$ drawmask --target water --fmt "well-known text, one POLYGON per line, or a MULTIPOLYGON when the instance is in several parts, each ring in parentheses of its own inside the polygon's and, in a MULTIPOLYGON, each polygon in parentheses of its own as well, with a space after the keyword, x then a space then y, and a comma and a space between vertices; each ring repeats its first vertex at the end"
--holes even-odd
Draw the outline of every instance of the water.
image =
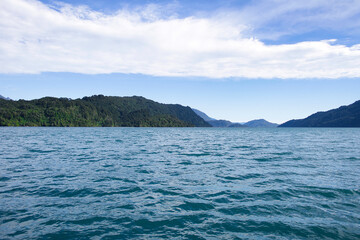
POLYGON ((160 239, 164 238, 181 239, 360 239, 360 129, 238 129, 168 128, 0 128, 0 239, 160 239))

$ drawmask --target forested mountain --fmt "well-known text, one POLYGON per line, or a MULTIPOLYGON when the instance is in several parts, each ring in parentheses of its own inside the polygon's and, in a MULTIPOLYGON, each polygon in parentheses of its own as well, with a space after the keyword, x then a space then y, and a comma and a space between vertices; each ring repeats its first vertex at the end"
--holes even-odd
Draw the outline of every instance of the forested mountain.
POLYGON ((360 127, 360 101, 358 101, 353 104, 324 112, 319 112, 312 115, 304 119, 296 120, 292 120, 285 123, 278 127, 360 127))
POLYGON ((209 127, 210 125, 195 113, 190 107, 186 107, 176 104, 161 104, 142 97, 109 97, 100 95, 73 100, 65 98, 57 98, 49 97, 28 101, 22 100, 16 101, 0 99, 0 126, 99 126, 150 127, 209 127))

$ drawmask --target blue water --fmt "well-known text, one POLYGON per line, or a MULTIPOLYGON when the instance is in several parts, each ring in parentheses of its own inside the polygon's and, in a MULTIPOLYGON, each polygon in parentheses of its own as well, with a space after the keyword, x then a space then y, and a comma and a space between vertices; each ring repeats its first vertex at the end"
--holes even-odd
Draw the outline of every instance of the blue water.
POLYGON ((266 129, 166 128, 0 128, 0 239, 161 239, 165 238, 186 239, 360 239, 360 129, 266 129))

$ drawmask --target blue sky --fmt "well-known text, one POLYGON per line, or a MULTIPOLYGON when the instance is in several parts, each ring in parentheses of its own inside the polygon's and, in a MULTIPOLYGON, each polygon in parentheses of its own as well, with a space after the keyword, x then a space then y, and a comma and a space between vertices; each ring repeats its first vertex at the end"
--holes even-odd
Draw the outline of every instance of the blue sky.
POLYGON ((355 0, 336 1, 328 0, 301 1, 281 0, 235 1, 139 1, 116 1, 112 0, 102 1, 3 0, 0 5, 0 94, 15 99, 31 99, 49 96, 77 98, 97 94, 120 96, 140 95, 164 103, 178 103, 196 108, 215 118, 241 122, 261 118, 280 123, 295 118, 302 118, 317 111, 326 110, 359 100, 360 80, 360 2, 355 0))

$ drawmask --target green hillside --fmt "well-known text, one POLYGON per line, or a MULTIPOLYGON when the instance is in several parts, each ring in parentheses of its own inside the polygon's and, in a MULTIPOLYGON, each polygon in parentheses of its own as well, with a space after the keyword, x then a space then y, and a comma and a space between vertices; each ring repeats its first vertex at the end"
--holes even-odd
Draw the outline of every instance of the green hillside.
POLYGON ((142 97, 109 97, 101 95, 72 100, 65 98, 57 98, 49 97, 28 101, 23 100, 15 101, 0 99, 0 126, 56 126, 63 127, 67 126, 80 127, 92 127, 96 126, 103 127, 199 127, 209 127, 210 125, 193 112, 191 108, 175 104, 161 104, 142 97))

